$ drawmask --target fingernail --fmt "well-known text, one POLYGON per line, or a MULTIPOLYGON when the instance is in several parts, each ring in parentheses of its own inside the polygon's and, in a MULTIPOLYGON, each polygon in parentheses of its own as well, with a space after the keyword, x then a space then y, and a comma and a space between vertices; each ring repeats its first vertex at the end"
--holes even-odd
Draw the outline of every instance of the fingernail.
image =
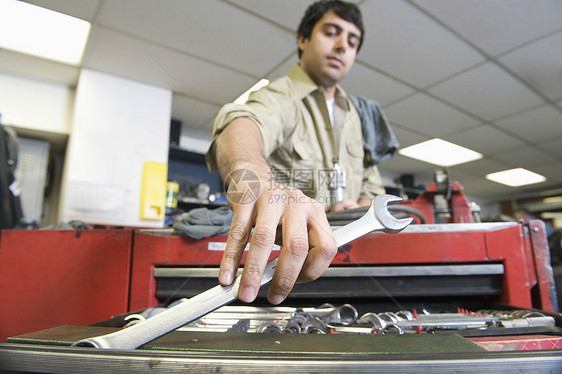
POLYGON ((281 295, 277 294, 273 294, 275 295, 271 295, 269 298, 270 303, 275 305, 280 304, 283 300, 284 302, 285 297, 281 295))
POLYGON ((240 294, 240 299, 244 302, 248 302, 246 303, 252 302, 255 298, 255 289, 252 287, 246 287, 244 288, 243 288, 240 294))
POLYGON ((220 279, 220 283, 224 285, 231 285, 233 281, 233 277, 231 272, 221 272, 219 277, 220 279))

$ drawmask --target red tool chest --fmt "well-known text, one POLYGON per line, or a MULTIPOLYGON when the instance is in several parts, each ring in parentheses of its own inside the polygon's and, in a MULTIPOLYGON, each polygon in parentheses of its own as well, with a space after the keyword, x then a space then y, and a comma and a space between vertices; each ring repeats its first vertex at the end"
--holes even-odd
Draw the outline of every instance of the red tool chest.
MULTIPOLYGON (((413 285, 424 283, 411 275, 425 272, 434 282, 425 287, 424 291, 446 298, 462 291, 467 297, 471 294, 485 296, 493 301, 523 308, 535 308, 552 312, 558 310, 552 271, 544 227, 538 220, 525 225, 520 223, 412 225, 400 234, 391 235, 382 233, 370 234, 340 248, 331 268, 317 281, 310 283, 312 287, 322 287, 322 282, 334 275, 336 280, 329 285, 340 284, 346 289, 357 288, 363 274, 367 281, 377 278, 384 281, 395 275, 394 291, 407 296, 423 291, 412 288, 411 294, 406 294, 409 279, 413 285), (481 271, 484 266, 501 269, 494 272, 491 286, 483 284, 492 291, 481 291, 465 281, 475 272, 481 271), (352 279, 352 283, 345 285, 347 279, 352 279)), ((187 289, 195 284, 194 279, 201 273, 213 274, 219 265, 226 236, 195 240, 170 234, 163 231, 136 231, 131 284, 130 310, 136 310, 168 302, 173 298, 190 296, 181 293, 176 286, 163 297, 158 298, 158 282, 173 277, 187 289)), ((361 290, 352 290, 356 296, 373 296, 361 290)), ((210 275, 208 287, 216 284, 215 275, 210 275)), ((484 273, 474 274, 480 277, 490 270, 485 269, 484 273)))
POLYGON ((62 325, 88 325, 128 311, 130 268, 133 234, 133 230, 3 230, 0 239, 0 341, 5 342, 7 337, 62 325))
MULTIPOLYGON (((86 325, 107 319, 114 315, 158 305, 186 295, 174 294, 178 289, 159 297, 158 283, 166 279, 166 275, 158 279, 158 273, 180 273, 172 276, 194 294, 217 284, 216 276, 227 236, 220 236, 199 240, 173 235, 171 230, 68 230, 6 230, 0 238, 0 340, 5 341, 6 337, 62 325, 86 325), (207 284, 196 285, 196 277, 180 275, 187 270, 189 275, 194 270, 208 273, 207 284)), ((522 308, 534 308, 552 312, 558 309, 544 227, 538 220, 530 223, 412 225, 402 233, 394 235, 379 233, 371 234, 340 248, 331 268, 318 280, 305 285, 313 290, 295 290, 306 297, 327 291, 338 292, 333 285, 340 285, 340 292, 350 292, 359 297, 379 297, 375 288, 359 287, 360 282, 371 284, 374 278, 396 296, 416 294, 422 298, 427 289, 445 301, 452 293, 472 292, 489 300, 522 308), (491 286, 482 291, 464 283, 474 269, 481 269, 482 265, 502 270, 493 274, 491 286), (436 279, 422 290, 414 288, 418 284, 424 285, 425 278, 412 275, 425 272, 436 279)))

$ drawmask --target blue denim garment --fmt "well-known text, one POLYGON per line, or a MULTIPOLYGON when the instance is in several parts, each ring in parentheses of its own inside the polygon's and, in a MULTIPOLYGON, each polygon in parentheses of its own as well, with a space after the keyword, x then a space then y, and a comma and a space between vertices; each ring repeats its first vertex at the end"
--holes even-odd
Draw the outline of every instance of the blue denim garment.
POLYGON ((385 115, 378 102, 362 97, 356 97, 349 95, 351 101, 357 110, 361 121, 363 137, 363 145, 365 152, 365 162, 367 166, 376 165, 394 156, 399 148, 399 143, 395 136, 385 115))

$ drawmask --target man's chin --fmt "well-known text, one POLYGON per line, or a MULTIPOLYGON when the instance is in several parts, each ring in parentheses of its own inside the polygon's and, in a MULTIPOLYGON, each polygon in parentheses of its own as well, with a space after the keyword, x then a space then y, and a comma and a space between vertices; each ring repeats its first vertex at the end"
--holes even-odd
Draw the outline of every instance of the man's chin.
POLYGON ((341 71, 340 70, 336 71, 330 70, 324 75, 325 79, 324 80, 331 85, 334 85, 338 83, 344 78, 345 74, 341 71))

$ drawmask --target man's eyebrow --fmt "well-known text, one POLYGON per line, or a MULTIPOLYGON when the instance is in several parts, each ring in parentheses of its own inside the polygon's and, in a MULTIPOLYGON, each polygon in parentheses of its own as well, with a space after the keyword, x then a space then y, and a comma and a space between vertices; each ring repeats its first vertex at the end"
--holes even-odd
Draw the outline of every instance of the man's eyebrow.
POLYGON ((329 22, 327 22, 322 25, 323 28, 333 27, 337 29, 339 31, 343 30, 343 28, 337 24, 329 22))
MULTIPOLYGON (((330 27, 334 27, 337 31, 338 33, 342 31, 343 29, 342 27, 337 24, 329 22, 322 24, 322 28, 325 29, 330 27)), ((350 35, 355 38, 360 39, 360 35, 356 34, 357 33, 350 32, 350 35)))

